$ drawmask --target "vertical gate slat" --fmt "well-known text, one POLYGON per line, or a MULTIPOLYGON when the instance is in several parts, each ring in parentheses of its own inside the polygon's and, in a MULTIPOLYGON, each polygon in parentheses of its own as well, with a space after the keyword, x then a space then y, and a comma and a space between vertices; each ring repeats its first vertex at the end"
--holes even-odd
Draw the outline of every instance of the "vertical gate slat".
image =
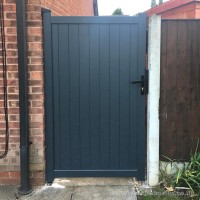
POLYGON ((109 25, 100 25, 100 169, 109 169, 109 144, 110 140, 109 133, 109 41, 110 38, 109 33, 109 25))
POLYGON ((91 148, 90 150, 91 158, 90 163, 91 161, 91 168, 94 169, 98 169, 100 162, 100 152, 99 154, 100 142, 99 137, 100 137, 99 133, 100 129, 99 118, 100 120, 100 112, 99 105, 100 96, 99 69, 99 25, 90 25, 90 141, 91 148))
POLYGON ((60 99, 59 103, 60 107, 59 113, 60 111, 60 132, 61 136, 60 140, 61 156, 61 169, 65 169, 66 168, 70 169, 70 145, 71 147, 70 140, 70 125, 69 127, 70 121, 70 103, 69 99, 70 95, 70 83, 69 62, 69 43, 68 39, 69 35, 68 25, 64 24, 60 25, 59 26, 59 73, 60 81, 59 79, 60 85, 60 99))
POLYGON ((70 61, 69 59, 70 65, 70 134, 71 140, 70 142, 74 145, 71 145, 71 168, 74 169, 80 169, 80 124, 79 113, 80 109, 79 92, 80 87, 79 78, 80 71, 79 60, 79 28, 77 24, 70 24, 69 27, 69 53, 70 61))
POLYGON ((189 135, 190 147, 189 152, 193 151, 194 153, 197 143, 198 138, 199 140, 199 135, 197 134, 198 118, 197 108, 198 104, 197 97, 197 93, 198 85, 197 87, 198 69, 198 59, 199 61, 198 54, 198 49, 199 49, 197 41, 198 40, 197 23, 196 21, 190 21, 190 23, 188 23, 188 49, 190 49, 190 51, 188 51, 189 65, 187 72, 188 76, 187 83, 188 89, 187 87, 188 97, 188 124, 188 129, 189 135))
MULTIPOLYGON (((145 96, 142 96, 141 93, 140 89, 138 87, 137 97, 136 95, 137 100, 136 101, 137 105, 136 112, 136 121, 137 126, 136 129, 137 141, 140 141, 139 143, 137 142, 137 147, 136 145, 137 153, 137 161, 138 179, 144 179, 145 175, 145 157, 141 157, 141 155, 145 155, 146 154, 145 137, 145 124, 144 126, 145 118, 145 105, 145 96)), ((137 51, 138 59, 138 78, 139 80, 144 73, 144 72, 146 65, 145 59, 144 59, 146 55, 146 13, 142 13, 138 15, 138 23, 138 53, 137 51)))
MULTIPOLYGON (((120 157, 120 169, 125 169, 129 166, 129 162, 130 152, 129 154, 130 148, 130 142, 129 144, 130 138, 130 88, 131 82, 129 78, 130 78, 129 73, 130 75, 130 25, 120 25, 120 81, 120 106, 120 157)), ((139 85, 135 85, 136 88, 139 85)))
MULTIPOLYGON (((197 94, 198 94, 197 98, 197 102, 200 102, 200 58, 199 60, 200 56, 200 49, 198 49, 198 56, 197 71, 197 87, 198 89, 197 94)), ((195 134, 200 135, 200 103, 198 103, 197 107, 197 111, 198 115, 197 113, 198 122, 197 133, 195 134)), ((200 21, 196 22, 198 23, 198 40, 197 44, 200 48, 200 21)), ((198 149, 200 152, 200 146, 199 144, 199 149, 198 149)), ((200 141, 200 136, 199 139, 200 141)))
POLYGON ((45 93, 45 131, 46 147, 45 151, 46 155, 45 154, 46 160, 46 180, 49 184, 49 182, 53 182, 54 176, 54 148, 53 150, 54 145, 53 136, 54 138, 54 133, 53 112, 53 89, 52 91, 53 85, 53 73, 52 52, 52 32, 51 15, 50 11, 44 10, 43 11, 43 21, 44 49, 44 69, 45 93))
POLYGON ((160 157, 161 161, 164 157, 163 156, 164 151, 165 153, 167 148, 165 142, 166 132, 166 128, 167 110, 167 92, 166 90, 168 82, 167 79, 167 22, 165 21, 162 22, 161 39, 161 69, 160 76, 161 74, 160 85, 160 113, 159 111, 160 117, 160 157))
POLYGON ((89 51, 90 53, 89 46, 89 25, 87 24, 79 25, 79 26, 79 30, 80 50, 80 125, 81 145, 81 168, 84 169, 90 169, 90 127, 89 129, 90 121, 90 116, 89 109, 90 105, 89 104, 89 98, 90 90, 89 92, 90 86, 90 76, 89 78, 90 73, 89 71, 90 67, 89 58, 90 58, 89 51))
POLYGON ((177 56, 177 65, 174 69, 175 72, 176 70, 177 77, 176 75, 177 91, 177 98, 176 102, 177 106, 177 125, 176 123, 177 131, 177 140, 176 144, 178 148, 177 147, 176 154, 177 158, 180 159, 186 158, 186 156, 185 152, 187 152, 188 146, 188 139, 187 120, 187 97, 186 93, 187 89, 187 65, 186 65, 188 57, 187 56, 187 43, 182 41, 187 41, 188 37, 187 26, 187 21, 179 21, 177 25, 178 25, 177 34, 178 39, 177 56))
MULTIPOLYGON (((137 116, 136 115, 137 100, 136 98, 137 94, 137 90, 136 90, 134 85, 131 85, 130 88, 130 117, 129 121, 130 125, 130 169, 136 168, 137 167, 136 165, 137 161, 136 154, 137 149, 135 148, 137 143, 136 139, 136 134, 134 134, 136 130, 136 125, 137 127, 136 120, 137 116)), ((137 80, 137 75, 138 61, 137 57, 138 45, 137 37, 138 39, 138 26, 136 25, 131 25, 131 39, 130 43, 131 47, 130 52, 130 80, 137 80)))
MULTIPOLYGON (((170 158, 175 156, 176 152, 176 139, 177 135, 176 124, 177 119, 176 112, 176 84, 176 73, 168 73, 174 71, 174 68, 177 64, 177 23, 176 21, 168 23, 167 23, 168 28, 167 33, 167 53, 168 51, 167 60, 167 83, 168 81, 167 90, 167 110, 166 131, 166 135, 165 140, 166 138, 166 144, 171 144, 171 148, 169 150, 167 155, 164 155, 170 158)), ((166 148, 168 148, 167 145, 166 148)))
POLYGON ((110 25, 110 168, 113 169, 118 169, 119 167, 119 154, 120 156, 119 149, 119 99, 119 53, 120 49, 119 48, 119 25, 110 25))
POLYGON ((59 79, 59 59, 58 55, 59 53, 58 48, 59 50, 58 44, 59 46, 58 37, 58 25, 53 25, 52 28, 52 38, 53 60, 53 72, 54 76, 53 81, 53 85, 54 103, 54 132, 56 132, 56 136, 54 136, 54 143, 55 149, 54 153, 55 165, 55 169, 59 169, 61 164, 60 161, 61 163, 60 154, 61 156, 60 141, 60 118, 59 116, 60 104, 59 100, 60 96, 59 92, 60 88, 59 79))

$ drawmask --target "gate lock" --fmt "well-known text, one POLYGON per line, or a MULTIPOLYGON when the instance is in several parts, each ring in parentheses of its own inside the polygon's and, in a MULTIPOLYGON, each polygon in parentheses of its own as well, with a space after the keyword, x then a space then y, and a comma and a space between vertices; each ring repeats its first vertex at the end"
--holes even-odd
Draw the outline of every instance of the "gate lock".
POLYGON ((137 83, 141 84, 141 95, 145 95, 148 94, 148 71, 146 68, 145 73, 146 74, 141 76, 141 80, 132 81, 131 83, 134 84, 139 84, 137 83))

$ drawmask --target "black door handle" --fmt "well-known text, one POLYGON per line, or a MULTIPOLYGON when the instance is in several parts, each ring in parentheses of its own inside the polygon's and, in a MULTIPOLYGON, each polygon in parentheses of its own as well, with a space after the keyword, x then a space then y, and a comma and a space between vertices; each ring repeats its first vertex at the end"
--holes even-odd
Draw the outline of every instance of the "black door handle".
POLYGON ((131 84, 140 84, 141 86, 141 95, 145 95, 148 94, 148 87, 149 77, 149 73, 148 69, 145 69, 145 75, 143 75, 141 76, 141 80, 139 80, 131 81, 131 84))
POLYGON ((144 80, 135 80, 137 81, 133 81, 130 83, 135 84, 142 83, 144 80))
POLYGON ((133 84, 141 84, 141 95, 145 95, 145 87, 144 89, 145 83, 145 78, 143 74, 141 77, 141 80, 137 80, 130 82, 133 84))

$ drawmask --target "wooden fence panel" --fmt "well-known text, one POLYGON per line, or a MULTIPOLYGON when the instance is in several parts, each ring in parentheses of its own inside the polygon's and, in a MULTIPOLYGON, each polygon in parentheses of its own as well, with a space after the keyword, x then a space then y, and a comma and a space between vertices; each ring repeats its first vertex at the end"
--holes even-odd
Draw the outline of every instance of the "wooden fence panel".
POLYGON ((162 20, 161 59, 161 85, 160 108, 160 160, 166 160, 163 156, 170 157, 168 158, 185 161, 189 159, 191 152, 195 150, 197 142, 200 137, 200 132, 199 128, 200 124, 200 117, 199 113, 200 101, 200 77, 199 79, 200 71, 200 20, 162 20))

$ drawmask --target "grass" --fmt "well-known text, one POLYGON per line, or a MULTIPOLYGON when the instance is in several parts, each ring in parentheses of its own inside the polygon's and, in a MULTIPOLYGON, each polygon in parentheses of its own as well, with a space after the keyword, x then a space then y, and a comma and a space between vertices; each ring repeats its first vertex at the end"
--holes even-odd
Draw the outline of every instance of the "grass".
POLYGON ((158 196, 160 195, 156 196, 149 195, 145 196, 138 196, 138 200, 191 200, 193 199, 189 197, 177 196, 168 196, 162 195, 158 196))
POLYGON ((163 188, 159 186, 155 187, 152 191, 142 191, 140 196, 139 194, 138 196, 138 200, 200 200, 197 198, 193 197, 193 198, 188 195, 184 195, 183 193, 176 194, 178 193, 172 192, 165 192, 167 191, 163 188))
POLYGON ((169 175, 167 172, 167 165, 163 168, 165 169, 160 169, 160 182, 159 186, 155 187, 152 189, 141 189, 137 191, 138 193, 138 200, 200 200, 200 153, 198 150, 199 140, 195 151, 191 156, 188 165, 183 166, 183 168, 179 168, 174 161, 166 157, 172 164, 175 164, 176 170, 173 174, 169 175), (180 187, 187 188, 187 190, 179 190, 177 191, 176 187, 180 187))
POLYGON ((200 197, 200 153, 198 150, 199 144, 199 140, 198 140, 195 152, 193 153, 191 153, 190 161, 189 161, 188 165, 184 165, 183 168, 179 168, 177 164, 172 160, 171 159, 164 156, 166 158, 171 162, 171 164, 175 165, 176 169, 176 172, 171 175, 167 174, 167 164, 166 167, 164 169, 160 169, 160 182, 165 188, 168 187, 172 187, 172 189, 176 188, 177 187, 185 187, 190 189, 192 197, 193 196, 195 196, 200 197))

